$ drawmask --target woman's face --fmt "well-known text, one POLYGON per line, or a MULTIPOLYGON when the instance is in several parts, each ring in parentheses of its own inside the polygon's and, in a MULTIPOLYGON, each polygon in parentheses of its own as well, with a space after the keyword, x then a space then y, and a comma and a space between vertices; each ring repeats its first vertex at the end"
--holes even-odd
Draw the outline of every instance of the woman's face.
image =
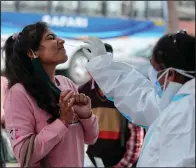
POLYGON ((40 41, 40 46, 36 54, 39 58, 43 64, 48 64, 57 65, 66 62, 68 58, 66 52, 66 51, 64 47, 64 40, 61 39, 57 37, 54 33, 49 30, 47 30, 43 35, 41 42, 40 41))
MULTIPOLYGON (((163 73, 164 73, 165 68, 164 64, 161 64, 156 61, 153 55, 150 60, 150 62, 154 69, 158 72, 157 76, 157 80, 162 74, 163 73)), ((166 86, 167 86, 169 82, 177 82, 176 79, 175 73, 174 71, 170 71, 168 76, 167 79, 166 86)), ((162 76, 159 80, 160 85, 163 86, 164 86, 164 83, 166 79, 166 74, 162 76)))

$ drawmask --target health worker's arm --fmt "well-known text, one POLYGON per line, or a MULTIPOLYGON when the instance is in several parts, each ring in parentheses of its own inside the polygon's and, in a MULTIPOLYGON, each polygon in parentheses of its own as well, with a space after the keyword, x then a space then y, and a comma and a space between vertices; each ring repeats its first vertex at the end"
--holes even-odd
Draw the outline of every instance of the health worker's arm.
POLYGON ((146 126, 150 126, 160 113, 158 102, 160 100, 151 82, 140 73, 130 66, 124 63, 114 62, 112 54, 108 54, 106 55, 98 56, 91 59, 86 68, 90 73, 99 86, 103 91, 108 98, 112 97, 114 99, 114 103, 120 112, 130 117, 129 120, 136 124, 146 126))

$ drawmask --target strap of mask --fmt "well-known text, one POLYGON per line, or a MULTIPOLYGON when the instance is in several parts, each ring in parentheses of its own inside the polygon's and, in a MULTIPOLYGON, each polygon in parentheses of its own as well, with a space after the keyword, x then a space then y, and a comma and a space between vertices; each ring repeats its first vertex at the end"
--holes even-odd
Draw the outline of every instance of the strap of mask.
POLYGON ((59 99, 61 91, 57 86, 56 88, 56 85, 52 82, 51 81, 48 76, 44 69, 39 61, 37 56, 36 56, 32 50, 31 51, 33 55, 33 59, 36 59, 32 61, 36 61, 36 67, 34 64, 34 68, 39 71, 39 74, 40 72, 43 79, 44 80, 47 82, 50 88, 57 99, 59 99))
POLYGON ((189 74, 194 74, 196 72, 194 71, 185 71, 178 69, 176 69, 176 71, 184 76, 188 77, 192 79, 196 77, 192 75, 189 74))
MULTIPOLYGON (((192 79, 193 78, 195 78, 195 76, 189 74, 193 73, 192 74, 196 73, 194 72, 196 71, 185 71, 180 69, 174 68, 170 68, 163 70, 164 72, 159 76, 158 81, 166 74, 166 78, 165 76, 163 91, 164 90, 166 89, 166 85, 169 73, 170 70, 174 70, 184 76, 188 77, 192 79)), ((161 72, 163 71, 158 71, 161 72)))

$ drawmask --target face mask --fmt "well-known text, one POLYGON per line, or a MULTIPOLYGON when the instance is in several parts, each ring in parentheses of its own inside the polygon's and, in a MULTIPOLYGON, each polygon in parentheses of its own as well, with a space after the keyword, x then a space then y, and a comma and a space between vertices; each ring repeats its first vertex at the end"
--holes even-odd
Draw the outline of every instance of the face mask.
MULTIPOLYGON (((190 73, 195 73, 195 71, 185 71, 180 69, 172 68, 168 68, 162 71, 157 72, 152 66, 149 71, 149 79, 154 85, 155 83, 155 87, 158 95, 161 97, 163 96, 163 92, 166 90, 166 86, 169 73, 170 70, 174 70, 184 76, 191 78, 195 78, 194 76, 189 74, 190 73), (162 89, 162 87, 159 81, 164 75, 166 75, 165 78, 164 84, 162 89), (159 72, 164 72, 159 76, 158 80, 157 77, 159 72)), ((174 85, 175 81, 174 83, 173 81, 173 87, 174 85)), ((176 83, 175 85, 177 85, 176 83)))
POLYGON ((33 55, 32 64, 36 73, 40 74, 40 75, 44 81, 46 81, 51 89, 54 95, 58 100, 60 96, 60 94, 61 92, 59 88, 58 89, 50 79, 44 69, 41 63, 41 62, 37 56, 36 56, 32 50, 31 50, 33 55))
POLYGON ((187 71, 175 68, 168 68, 162 71, 159 72, 164 72, 159 76, 158 81, 165 75, 165 78, 163 87, 163 91, 165 91, 168 77, 170 69, 171 70, 173 70, 177 72, 182 75, 192 79, 196 77, 192 75, 189 74, 193 74, 196 72, 194 71, 187 71))
POLYGON ((149 79, 155 87, 155 89, 157 93, 159 96, 160 98, 162 96, 163 92, 162 88, 158 80, 157 81, 158 72, 151 66, 149 70, 148 77, 149 75, 149 79))

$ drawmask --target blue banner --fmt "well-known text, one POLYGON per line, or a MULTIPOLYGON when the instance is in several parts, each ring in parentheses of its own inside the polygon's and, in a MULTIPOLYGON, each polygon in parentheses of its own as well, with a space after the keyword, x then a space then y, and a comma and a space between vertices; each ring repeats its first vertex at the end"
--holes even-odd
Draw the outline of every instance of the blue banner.
POLYGON ((103 39, 112 38, 122 37, 126 36, 137 37, 159 37, 165 33, 165 27, 164 23, 158 24, 152 21, 147 21, 132 19, 120 19, 116 18, 98 17, 91 17, 70 15, 55 15, 26 13, 2 12, 1 15, 1 34, 12 34, 21 31, 26 25, 34 23, 38 21, 43 21, 47 22, 52 31, 53 31, 59 36, 64 38, 75 39, 79 39, 88 36, 96 36, 103 39))

